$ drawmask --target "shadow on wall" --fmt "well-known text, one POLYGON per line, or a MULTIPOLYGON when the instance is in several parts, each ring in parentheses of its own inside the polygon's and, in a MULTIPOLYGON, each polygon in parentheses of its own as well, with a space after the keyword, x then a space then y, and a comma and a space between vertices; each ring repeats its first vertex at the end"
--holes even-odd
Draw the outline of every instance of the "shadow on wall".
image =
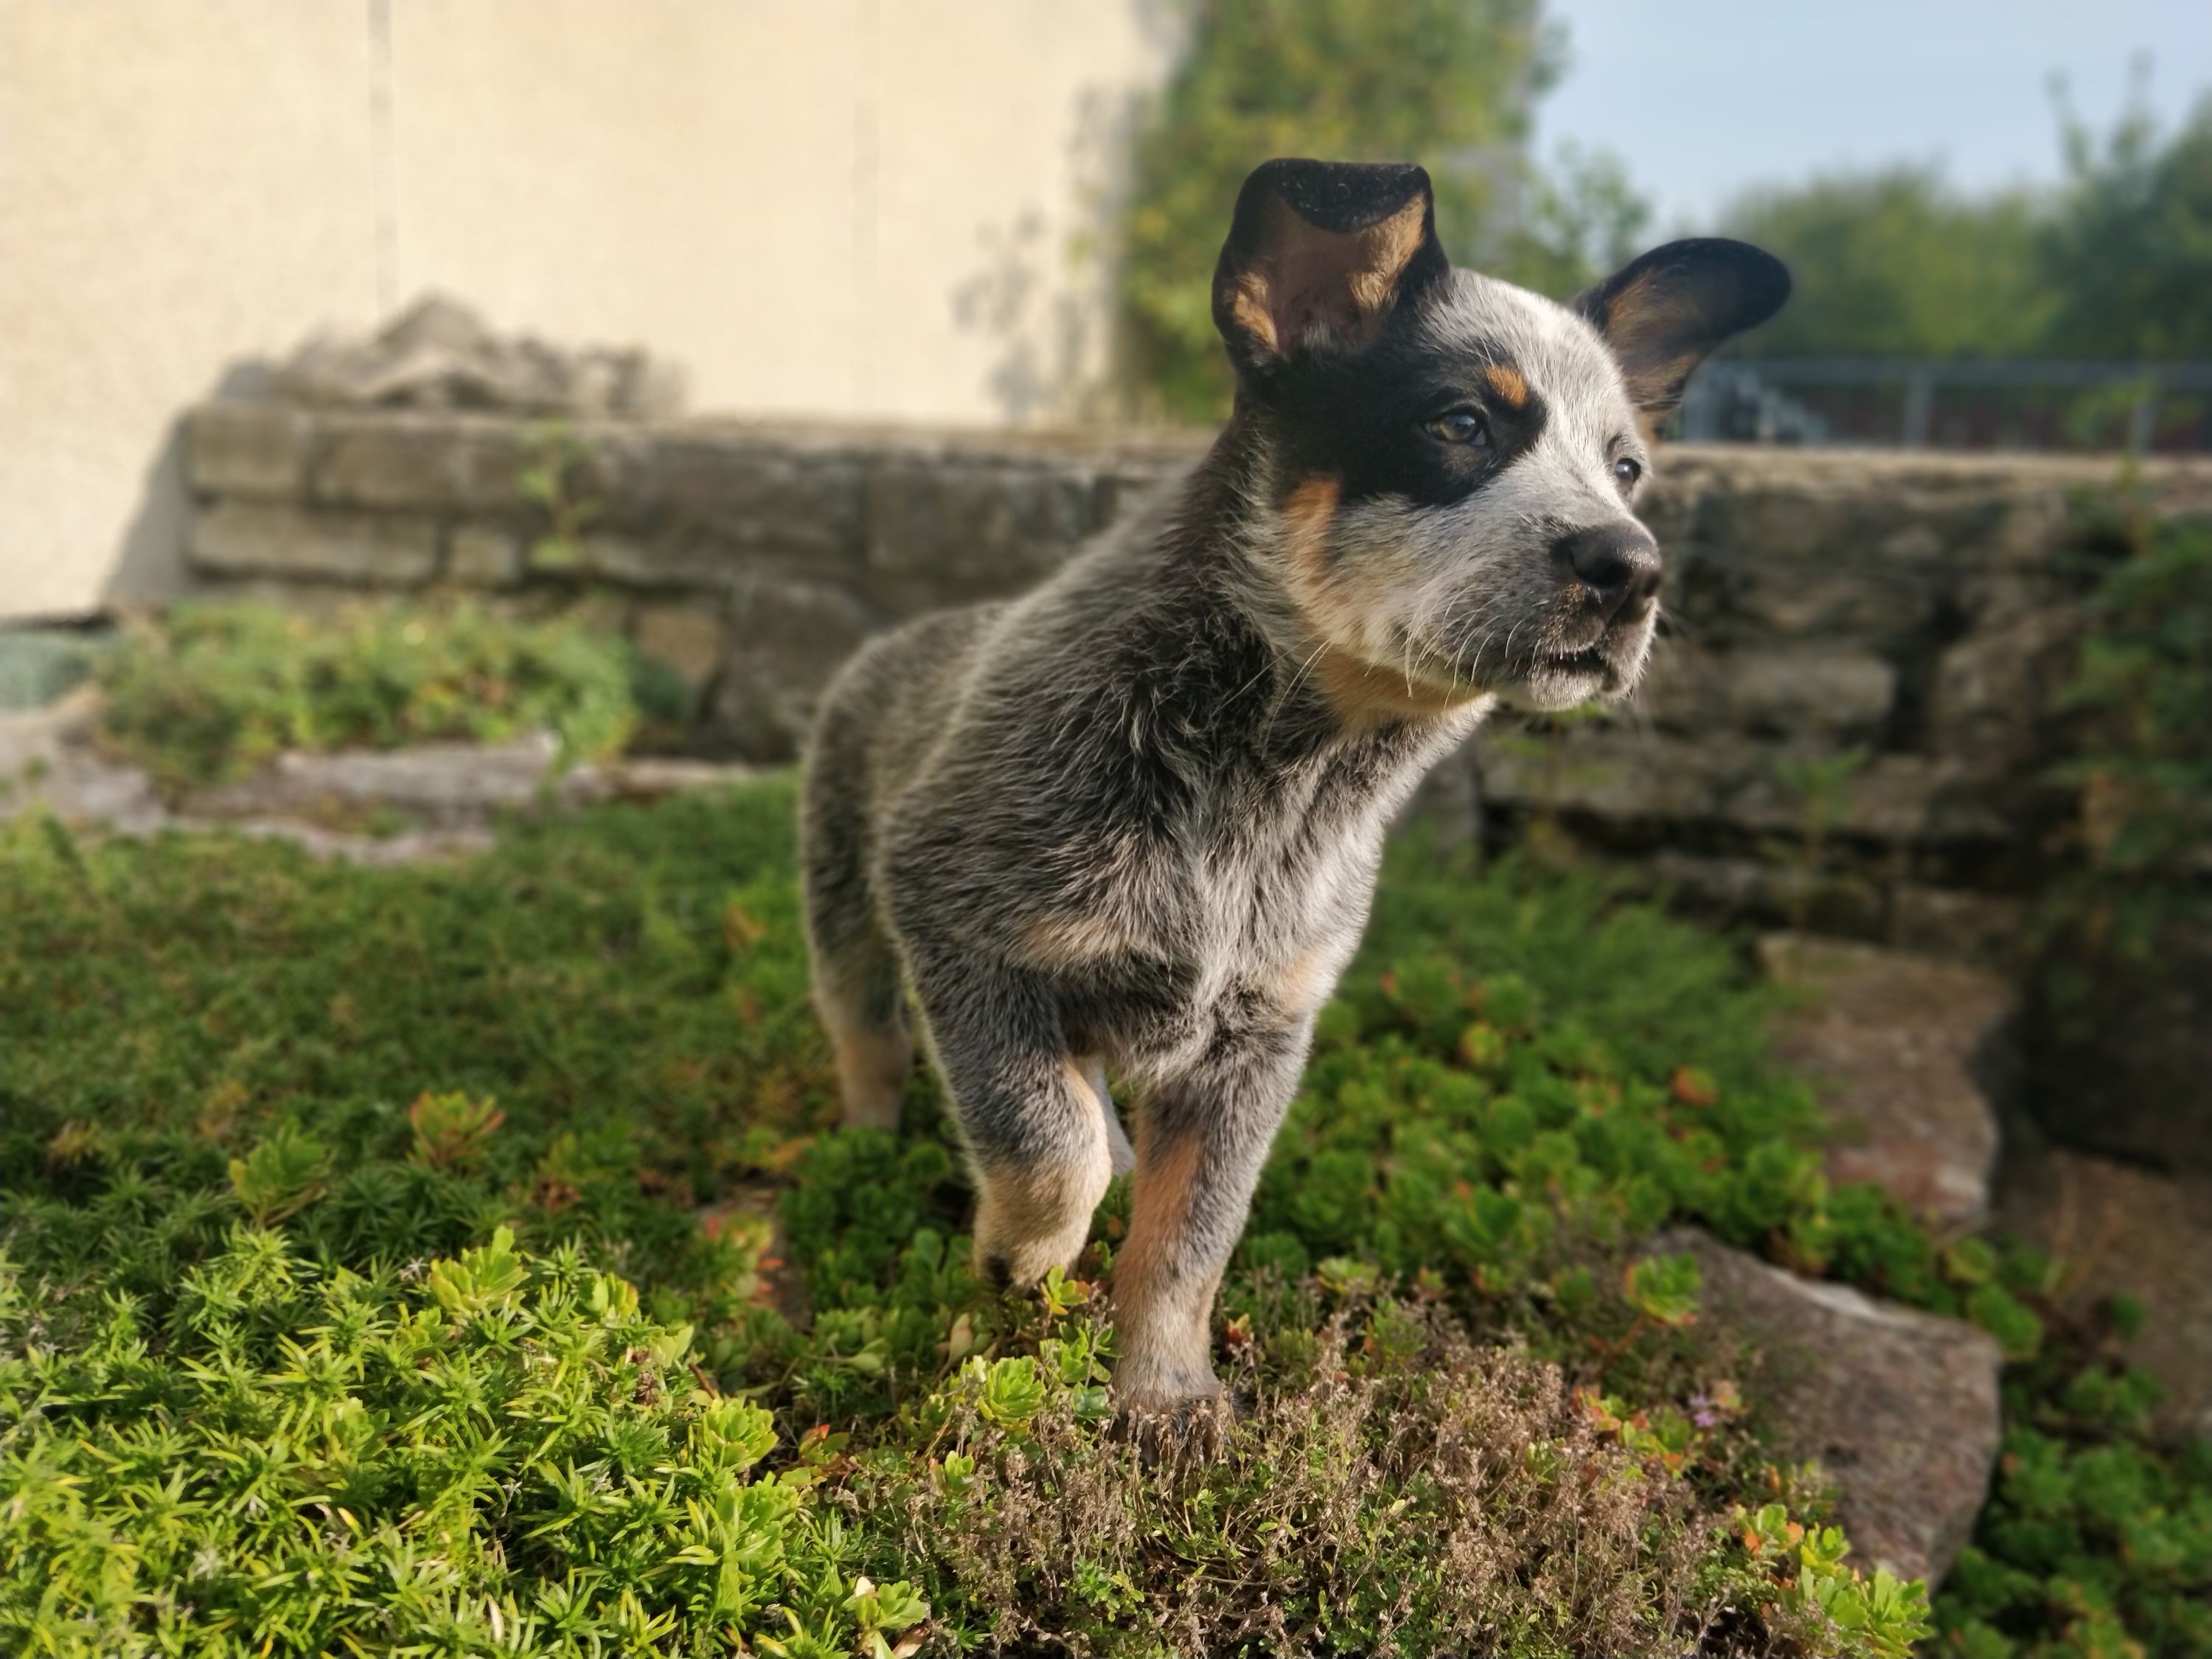
POLYGON ((1068 150, 1074 184, 1070 229, 1055 240, 1043 211, 1031 204, 1007 220, 984 222, 975 234, 982 252, 981 268, 955 288, 950 301, 954 322, 963 331, 992 337, 998 350, 985 382, 1004 419, 1014 424, 1109 422, 1127 412, 1111 353, 1115 240, 1128 189, 1128 157, 1147 103, 1145 94, 1091 87, 1082 91, 1068 150))
MULTIPOLYGON (((120 550, 100 589, 100 609, 109 615, 148 610, 180 598, 191 585, 185 556, 191 504, 185 474, 185 426, 189 411, 181 411, 170 422, 144 473, 139 500, 123 537, 120 550)), ((265 359, 248 358, 228 365, 210 386, 203 399, 265 397, 273 383, 273 368, 265 359)))

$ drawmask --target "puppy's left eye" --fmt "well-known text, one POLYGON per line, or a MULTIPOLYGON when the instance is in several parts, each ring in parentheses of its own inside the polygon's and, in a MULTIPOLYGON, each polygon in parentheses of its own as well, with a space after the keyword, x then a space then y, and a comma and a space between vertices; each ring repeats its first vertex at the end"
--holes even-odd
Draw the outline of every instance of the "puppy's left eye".
POLYGON ((1480 416, 1473 410, 1462 409, 1450 411, 1424 422, 1423 430, 1441 442, 1457 445, 1480 446, 1488 442, 1487 429, 1480 416))
POLYGON ((1643 468, 1640 463, 1632 458, 1624 457, 1613 462, 1612 471, 1617 482, 1623 489, 1633 488, 1642 475, 1643 468))

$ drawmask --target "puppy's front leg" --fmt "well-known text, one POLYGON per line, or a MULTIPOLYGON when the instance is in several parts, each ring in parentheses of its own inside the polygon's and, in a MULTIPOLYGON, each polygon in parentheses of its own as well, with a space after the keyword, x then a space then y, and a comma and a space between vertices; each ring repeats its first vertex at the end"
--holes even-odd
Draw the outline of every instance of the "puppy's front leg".
POLYGON ((1126 1410, 1164 1412, 1210 1399, 1221 1392, 1210 1363, 1210 1322, 1215 1292, 1245 1223, 1251 1195, 1304 1065, 1313 1024, 1307 1019, 1224 1035, 1196 1066, 1149 1089, 1140 1107, 1130 1236, 1114 1267, 1113 1301, 1120 1357, 1113 1381, 1116 1401, 1126 1410))
POLYGON ((909 963, 934 1060, 951 1096, 980 1191, 974 1236, 979 1267, 1000 1283, 1023 1285, 1040 1280, 1051 1267, 1072 1268, 1087 1238, 1091 1219, 1113 1172, 1107 1127, 1088 1069, 1068 1052, 1055 1004, 1033 976, 987 963, 914 953, 909 963))

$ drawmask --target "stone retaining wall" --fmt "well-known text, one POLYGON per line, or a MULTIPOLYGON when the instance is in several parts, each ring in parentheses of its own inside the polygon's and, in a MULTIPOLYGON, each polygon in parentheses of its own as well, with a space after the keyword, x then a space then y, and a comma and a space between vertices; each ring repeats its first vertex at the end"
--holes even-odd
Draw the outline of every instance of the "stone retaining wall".
MULTIPOLYGON (((1440 798, 1475 803, 1492 837, 1539 827, 1636 855, 1683 893, 1722 909, 1963 955, 2006 956, 2067 802, 2045 782, 2050 702, 2101 546, 2074 497, 2112 480, 2113 464, 2093 459, 1677 447, 1663 453, 1647 513, 1667 551, 1668 635, 1636 701, 1609 716, 1542 729, 1501 720, 1439 781, 1440 798)), ((190 566, 203 588, 319 604, 349 594, 440 589, 527 610, 587 603, 682 672, 701 696, 712 741, 752 760, 787 758, 825 678, 866 633, 924 609, 1021 590, 1139 495, 1202 453, 1197 438, 1085 440, 686 422, 550 428, 500 416, 321 412, 274 404, 210 403, 189 418, 190 566), (550 464, 581 526, 564 540, 524 480, 550 464)), ((2153 463, 2144 474, 2155 511, 2212 511, 2212 462, 2153 463)))

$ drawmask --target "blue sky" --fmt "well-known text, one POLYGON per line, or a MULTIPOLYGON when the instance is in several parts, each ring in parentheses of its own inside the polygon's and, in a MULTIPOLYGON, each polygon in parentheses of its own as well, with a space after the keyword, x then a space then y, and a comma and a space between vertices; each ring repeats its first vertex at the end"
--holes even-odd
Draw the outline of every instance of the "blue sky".
POLYGON ((2172 122, 2212 87, 2212 0, 1545 0, 1547 15, 1568 27, 1570 69, 1538 108, 1537 154, 1548 157, 1563 139, 1610 149, 1623 157, 1638 188, 1659 206, 1654 230, 1698 228, 1742 185, 1904 161, 1941 161, 1953 181, 1969 189, 2056 179, 2062 166, 2048 82, 2054 70, 2067 76, 2075 106, 2097 128, 2106 128, 2125 103, 2132 58, 2150 55, 2150 103, 2172 122))

